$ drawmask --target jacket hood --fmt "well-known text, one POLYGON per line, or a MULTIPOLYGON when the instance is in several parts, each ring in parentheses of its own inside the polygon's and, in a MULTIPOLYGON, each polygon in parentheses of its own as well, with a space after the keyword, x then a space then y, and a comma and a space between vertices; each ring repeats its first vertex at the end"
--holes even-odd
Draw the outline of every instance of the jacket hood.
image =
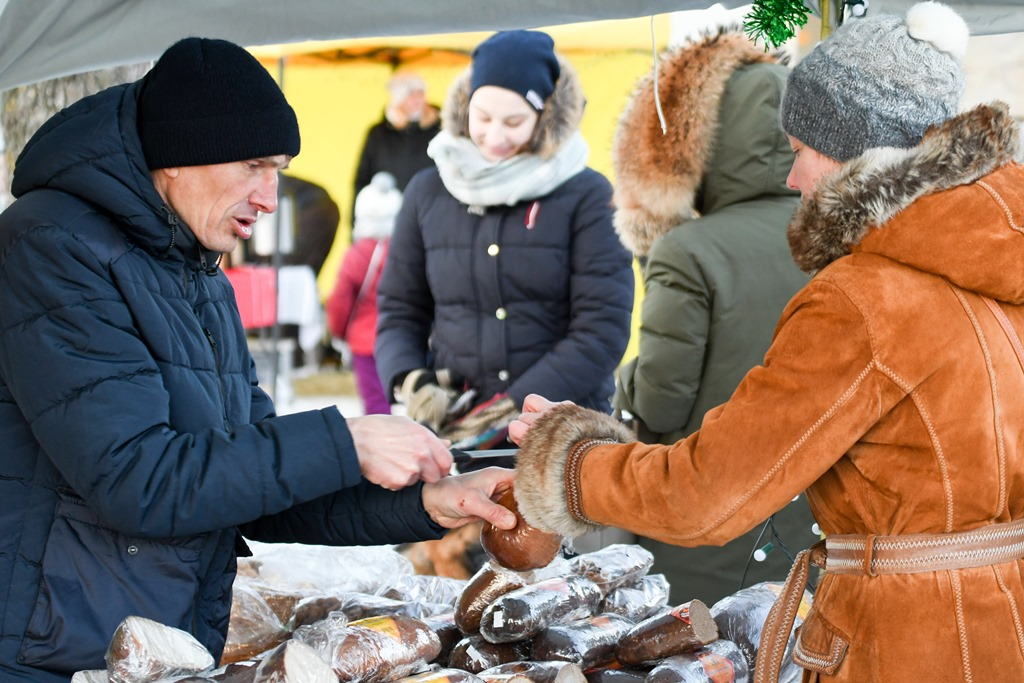
POLYGON ((215 263, 220 254, 200 248, 194 236, 171 212, 155 188, 151 174, 147 168, 136 126, 136 97, 142 80, 129 84, 114 86, 78 101, 47 120, 31 138, 17 160, 12 180, 12 193, 16 198, 32 190, 46 188, 59 190, 75 196, 116 218, 129 239, 135 244, 157 256, 166 257, 179 253, 197 262, 204 256, 209 264, 215 263))
POLYGON ((657 71, 657 88, 667 130, 662 131, 655 95, 655 71, 641 79, 619 119, 613 145, 613 165, 615 173, 615 227, 624 245, 639 256, 646 256, 655 239, 684 222, 732 204, 767 195, 794 195, 785 185, 793 154, 778 123, 779 109, 788 71, 780 54, 768 54, 754 44, 737 28, 727 27, 696 42, 662 54, 657 71))
MULTIPOLYGON (((556 53, 561 71, 554 91, 545 104, 532 137, 525 151, 534 154, 543 159, 549 159, 578 131, 583 114, 585 102, 581 84, 575 70, 564 57, 556 53)), ((441 113, 442 128, 455 137, 469 138, 468 113, 472 69, 472 64, 454 80, 441 113)))
POLYGON ((875 253, 943 277, 964 288, 1008 301, 1024 300, 1024 284, 1019 276, 1020 263, 1024 262, 1024 167, 1011 163, 1020 150, 1020 130, 1004 103, 994 102, 971 110, 929 128, 916 148, 874 148, 844 164, 836 174, 823 179, 815 191, 806 196, 788 228, 788 238, 795 261, 806 273, 815 273, 837 259, 855 251, 875 253))

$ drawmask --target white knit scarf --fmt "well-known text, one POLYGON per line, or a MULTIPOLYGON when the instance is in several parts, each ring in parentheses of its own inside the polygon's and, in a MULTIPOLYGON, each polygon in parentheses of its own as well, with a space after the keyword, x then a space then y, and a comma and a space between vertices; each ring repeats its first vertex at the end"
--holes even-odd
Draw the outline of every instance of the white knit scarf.
POLYGON ((443 130, 429 142, 428 155, 435 161, 445 188, 459 201, 472 207, 508 205, 545 196, 586 167, 589 154, 588 145, 578 131, 550 158, 544 159, 532 154, 522 154, 497 162, 487 161, 472 141, 464 137, 456 137, 443 130))

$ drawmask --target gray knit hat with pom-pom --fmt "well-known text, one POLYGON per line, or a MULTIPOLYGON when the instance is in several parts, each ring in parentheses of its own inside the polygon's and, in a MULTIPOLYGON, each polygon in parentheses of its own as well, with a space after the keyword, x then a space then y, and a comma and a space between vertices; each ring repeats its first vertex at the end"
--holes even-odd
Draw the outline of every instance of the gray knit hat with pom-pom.
POLYGON ((921 139, 928 126, 956 116, 965 88, 963 63, 969 32, 964 20, 951 8, 935 1, 916 3, 904 18, 885 14, 850 19, 805 57, 791 72, 782 105, 781 124, 786 133, 822 153, 843 163, 874 147, 913 148, 921 139))

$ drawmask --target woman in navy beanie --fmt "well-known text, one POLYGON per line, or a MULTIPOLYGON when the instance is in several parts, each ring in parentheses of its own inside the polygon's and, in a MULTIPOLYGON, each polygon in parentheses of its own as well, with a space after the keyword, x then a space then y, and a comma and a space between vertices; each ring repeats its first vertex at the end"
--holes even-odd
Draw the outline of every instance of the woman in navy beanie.
POLYGON ((632 260, 612 229, 611 186, 601 174, 587 167, 588 147, 579 131, 585 101, 575 71, 555 52, 552 38, 543 32, 518 30, 496 33, 474 49, 471 66, 454 82, 442 113, 442 130, 427 149, 437 167, 420 172, 408 185, 379 289, 380 303, 376 355, 384 387, 405 405, 407 413, 465 448, 489 447, 504 441, 506 426, 531 392, 609 412, 614 373, 628 342, 633 294, 632 260))

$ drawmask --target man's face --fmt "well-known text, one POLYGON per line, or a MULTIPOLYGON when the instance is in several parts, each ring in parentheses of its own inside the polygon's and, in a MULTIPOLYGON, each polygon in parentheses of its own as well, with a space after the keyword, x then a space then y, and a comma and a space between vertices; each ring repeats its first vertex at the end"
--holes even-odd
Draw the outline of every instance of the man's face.
POLYGON ((154 183, 162 197, 176 214, 193 232, 204 248, 223 253, 232 252, 239 238, 248 240, 259 212, 272 213, 277 209, 278 172, 287 167, 291 157, 286 154, 269 157, 212 165, 169 168, 154 170, 154 183))

